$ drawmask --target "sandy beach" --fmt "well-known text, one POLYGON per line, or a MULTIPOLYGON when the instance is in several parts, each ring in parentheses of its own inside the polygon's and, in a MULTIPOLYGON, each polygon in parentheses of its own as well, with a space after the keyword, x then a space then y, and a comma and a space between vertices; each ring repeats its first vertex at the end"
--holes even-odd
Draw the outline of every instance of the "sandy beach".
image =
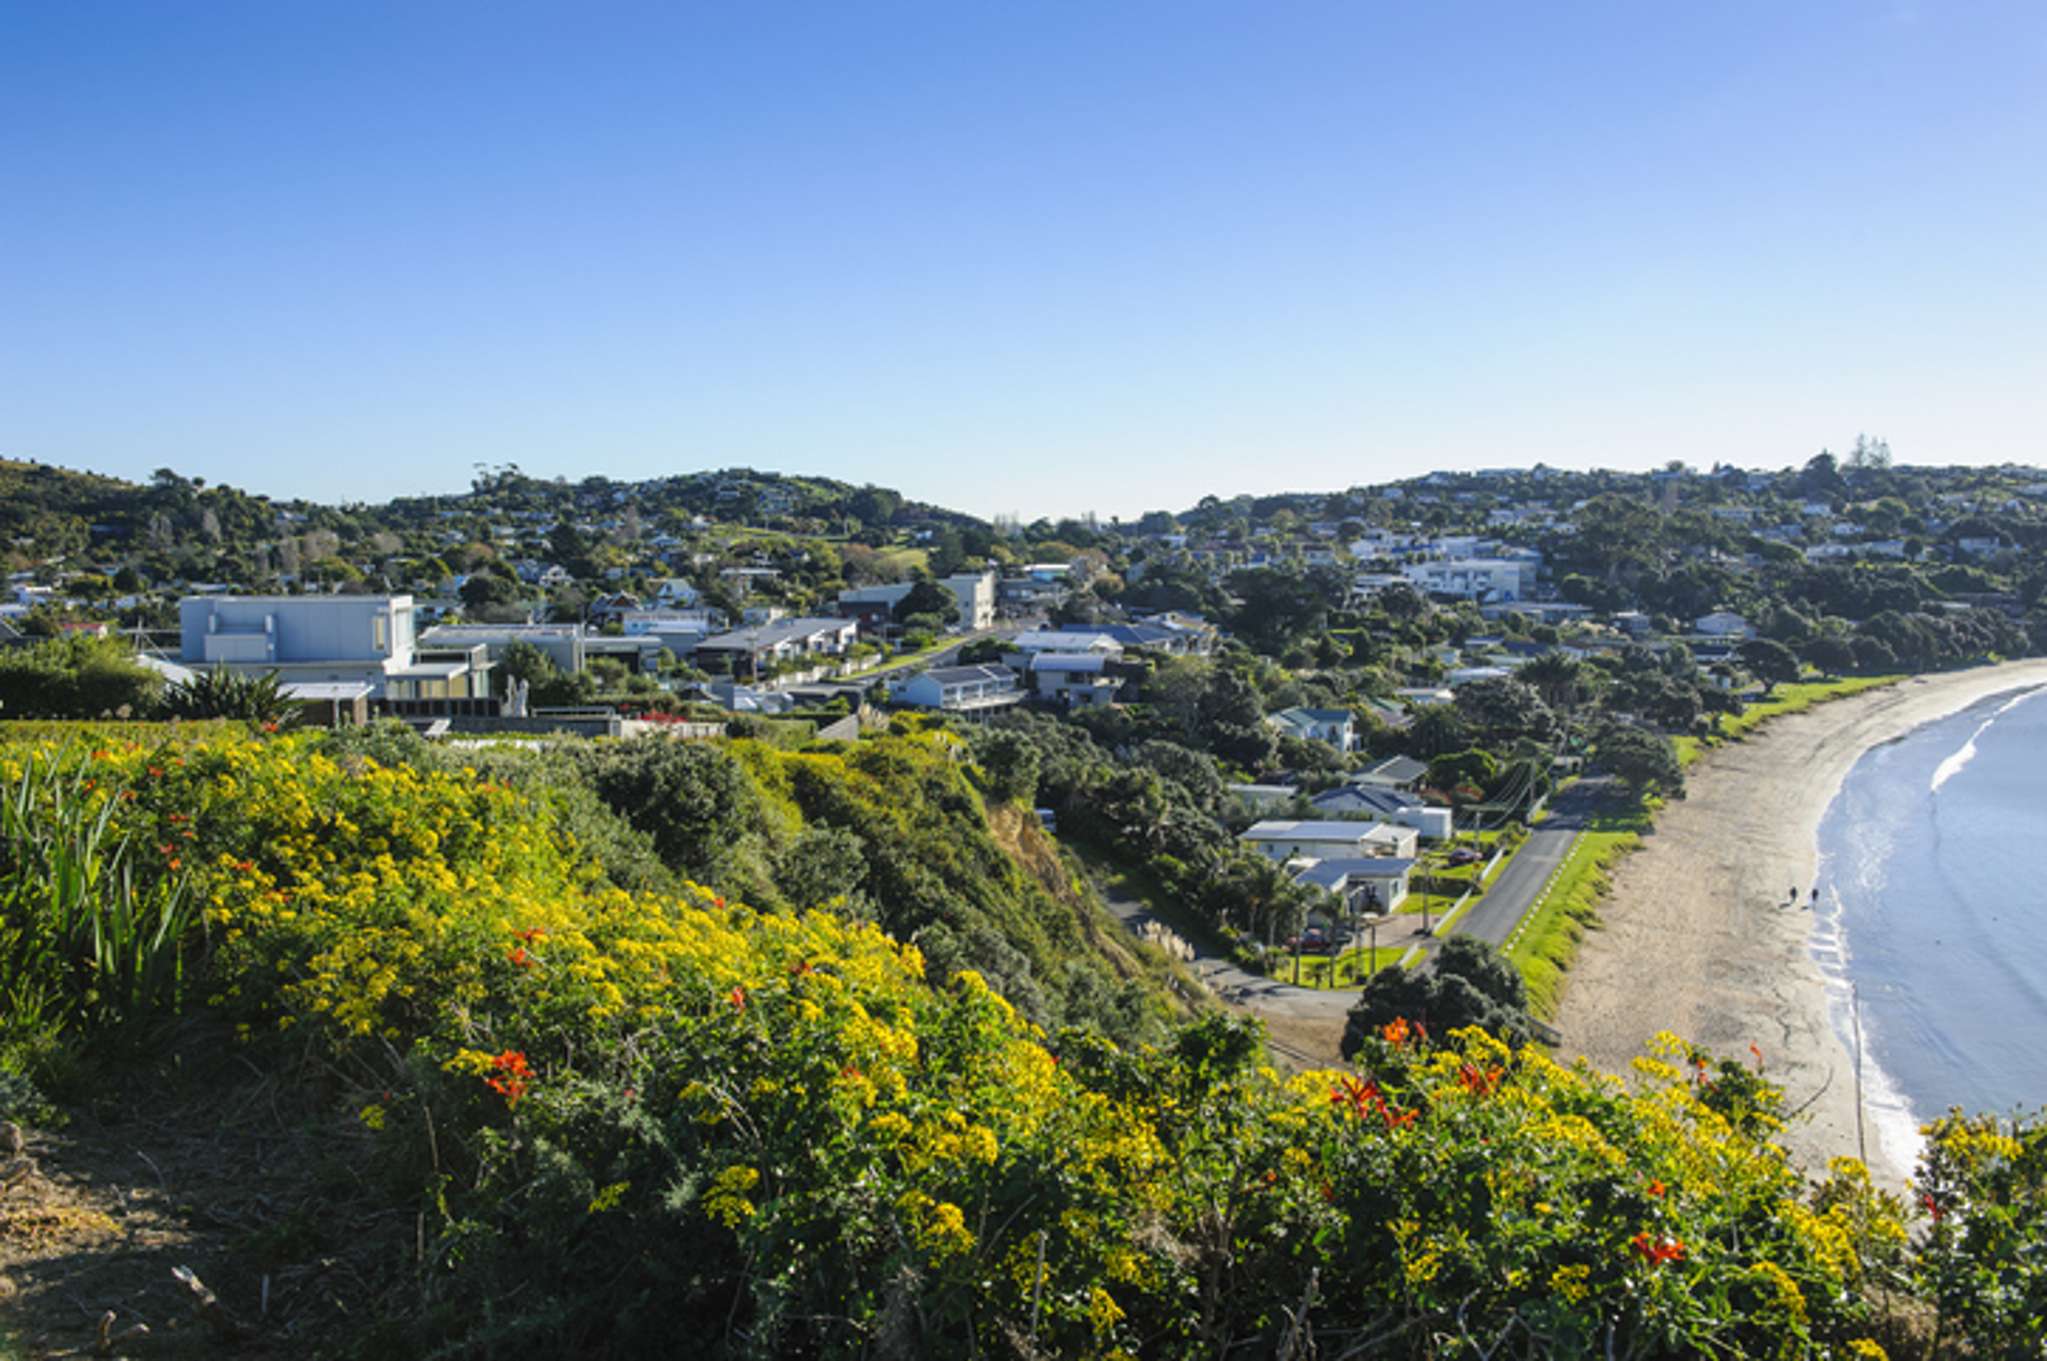
MULTIPOLYGON (((1807 1108, 1786 1135, 1793 1154, 1809 1171, 1822 1171, 1828 1158, 1857 1152, 1853 1062, 1831 1019, 1828 989, 1808 949, 1813 914, 1782 906, 1793 883, 1808 895, 1815 879, 1819 822, 1847 774, 1864 751, 1990 695, 2047 683, 2047 660, 2037 659, 1910 680, 1774 720, 1743 741, 1715 750, 1689 769, 1687 799, 1666 806, 1641 850, 1623 859, 1602 912, 1603 929, 1587 933, 1568 978, 1557 1019, 1566 1056, 1582 1055, 1602 1069, 1622 1073, 1654 1033, 1667 1029, 1723 1055, 1747 1057, 1751 1042, 1763 1052, 1767 1075, 1785 1087, 1788 1108, 1807 1108)), ((1872 1172, 1885 1184, 1899 1185, 1911 1169, 1884 1152, 1872 1129, 1868 1137, 1872 1172)))

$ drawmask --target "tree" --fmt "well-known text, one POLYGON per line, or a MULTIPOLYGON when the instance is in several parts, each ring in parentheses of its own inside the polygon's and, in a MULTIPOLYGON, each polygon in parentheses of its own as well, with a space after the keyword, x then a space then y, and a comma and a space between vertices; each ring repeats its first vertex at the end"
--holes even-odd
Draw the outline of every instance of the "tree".
POLYGON ((1555 717, 1533 687, 1513 677, 1495 677, 1469 682, 1455 691, 1455 705, 1474 732, 1488 745, 1504 746, 1522 738, 1548 743, 1558 731, 1555 717))
POLYGON ((523 640, 513 640, 505 649, 496 667, 503 680, 502 692, 508 696, 515 681, 527 681, 530 701, 534 706, 569 706, 587 703, 594 699, 597 692, 596 679, 589 674, 565 674, 548 654, 535 645, 523 640))
POLYGON ((1030 805, 1035 797, 1040 775, 1040 759, 1036 746, 1021 732, 997 729, 974 743, 975 757, 986 779, 987 796, 994 802, 1030 805))
POLYGON ((958 599, 951 590, 933 580, 919 580, 895 606, 892 612, 896 621, 907 626, 913 618, 927 631, 937 631, 957 621, 959 617, 958 599))
POLYGON ((1595 746, 1596 759, 1601 766, 1625 782, 1637 796, 1656 790, 1675 796, 1683 791, 1683 773, 1674 747, 1668 737, 1646 728, 1633 725, 1614 724, 1604 732, 1595 746))
POLYGON ((1847 638, 1831 635, 1819 635, 1806 640, 1801 649, 1803 659, 1825 674, 1838 675, 1854 669, 1856 664, 1855 648, 1847 638))
POLYGON ((1531 1028, 1525 986, 1518 971, 1496 947, 1469 936, 1452 936, 1441 943, 1427 969, 1411 970, 1391 968, 1378 971, 1368 981, 1348 1015, 1340 1049, 1346 1060, 1357 1055, 1369 1035, 1396 1021, 1420 1022, 1438 1037, 1458 1028, 1477 1025, 1512 1042, 1526 1041, 1531 1028))
POLYGON ((161 676, 137 663, 132 651, 119 640, 80 635, 0 651, 0 719, 48 718, 81 719, 144 714, 152 707, 162 686, 161 676))
POLYGON ((1739 646, 1738 653, 1744 666, 1769 685, 1795 682, 1801 673, 1798 657, 1783 643, 1766 638, 1745 639, 1739 646))
POLYGON ((1471 734, 1469 726, 1460 710, 1452 704, 1428 704, 1419 706, 1412 712, 1405 734, 1408 747, 1417 756, 1425 760, 1468 747, 1471 734))
POLYGON ((715 884, 762 817, 754 787, 736 760, 721 749, 703 743, 675 741, 659 736, 638 739, 586 755, 592 788, 616 812, 651 838, 664 863, 687 879, 715 884))
POLYGON ((1586 679, 1586 673, 1581 662, 1565 653, 1553 648, 1533 657, 1516 672, 1516 678, 1531 687, 1551 709, 1565 713, 1576 706, 1586 679))
POLYGON ((871 915, 862 890, 866 874, 865 839, 844 828, 818 826, 806 828, 781 854, 775 870, 776 885, 794 908, 809 910, 843 898, 838 907, 840 914, 863 918, 871 915))

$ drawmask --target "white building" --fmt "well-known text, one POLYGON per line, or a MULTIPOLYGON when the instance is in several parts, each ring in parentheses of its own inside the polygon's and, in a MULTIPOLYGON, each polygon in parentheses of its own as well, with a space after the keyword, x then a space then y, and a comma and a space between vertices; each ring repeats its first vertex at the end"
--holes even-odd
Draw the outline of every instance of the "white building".
POLYGON ((488 694, 488 663, 469 659, 425 661, 417 656, 412 598, 409 594, 378 596, 187 596, 180 601, 181 663, 198 670, 222 668, 249 675, 276 673, 282 685, 316 682, 363 682, 376 697, 396 700, 469 698, 488 694))
POLYGON ((890 698, 898 703, 959 713, 977 713, 1014 706, 1025 698, 1017 674, 1005 666, 982 665, 931 669, 904 680, 890 682, 890 698))
POLYGON ((1261 820, 1238 838, 1262 856, 1283 863, 1299 859, 1356 859, 1377 856, 1415 857, 1420 839, 1415 828, 1378 822, 1261 820))
POLYGON ((1411 564, 1405 569, 1405 577, 1418 589, 1428 594, 1450 596, 1479 601, 1516 601, 1534 594, 1540 571, 1540 561, 1514 558, 1451 558, 1411 564))

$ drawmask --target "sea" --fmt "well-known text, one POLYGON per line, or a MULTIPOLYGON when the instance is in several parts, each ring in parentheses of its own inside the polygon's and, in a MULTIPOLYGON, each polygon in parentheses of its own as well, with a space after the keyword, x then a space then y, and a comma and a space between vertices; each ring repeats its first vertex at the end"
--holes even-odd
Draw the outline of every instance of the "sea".
POLYGON ((2047 1106, 2047 688, 1996 695, 1869 750, 1853 767, 1823 818, 1812 952, 1828 978, 1834 1023, 1853 1054, 1859 1046, 1868 1140, 1901 1170, 1913 1167, 1920 1144, 1918 1126, 1953 1107, 2001 1113, 2047 1106))

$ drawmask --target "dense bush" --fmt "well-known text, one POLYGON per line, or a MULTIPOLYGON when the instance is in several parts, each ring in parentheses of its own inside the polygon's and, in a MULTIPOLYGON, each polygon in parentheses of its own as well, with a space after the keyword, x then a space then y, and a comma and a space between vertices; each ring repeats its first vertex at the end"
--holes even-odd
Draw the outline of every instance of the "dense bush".
MULTIPOLYGON (((355 1127, 364 1183, 403 1207, 408 1250, 391 1258, 393 1315, 328 1347, 491 1356, 1220 1355, 1875 1356, 1885 1294, 1916 1268, 1956 1334, 2014 1356, 2037 1314, 2042 1135, 2030 1126, 1960 1124, 1941 1133, 1927 1181, 1930 1246, 1911 1260, 1904 1211, 1850 1162, 1808 1187, 1773 1142, 1778 1097, 1759 1076, 1664 1038, 1625 1083, 1467 1029, 1425 1038, 1402 1016, 1356 1036, 1353 1070, 1277 1077, 1245 1023, 1212 1017, 1153 1047, 1036 1026, 970 967, 940 983, 918 949, 835 913, 762 914, 697 886, 669 894, 621 890, 567 831, 556 804, 474 769, 424 770, 323 754, 316 740, 214 737, 182 745, 0 749, 0 773, 40 811, 65 788, 128 845, 139 878, 190 873, 210 932, 189 962, 214 1012, 245 1027, 252 1056, 272 1056, 266 1033, 330 1057, 323 1079, 355 1127)), ((766 798, 849 799, 861 780, 931 782, 930 805, 969 795, 947 758, 912 741, 845 758, 788 757, 766 798)), ((158 993, 119 1004, 147 1011, 179 1003, 158 993)), ((19 884, 29 863, 12 851, 0 871, 19 884)))

